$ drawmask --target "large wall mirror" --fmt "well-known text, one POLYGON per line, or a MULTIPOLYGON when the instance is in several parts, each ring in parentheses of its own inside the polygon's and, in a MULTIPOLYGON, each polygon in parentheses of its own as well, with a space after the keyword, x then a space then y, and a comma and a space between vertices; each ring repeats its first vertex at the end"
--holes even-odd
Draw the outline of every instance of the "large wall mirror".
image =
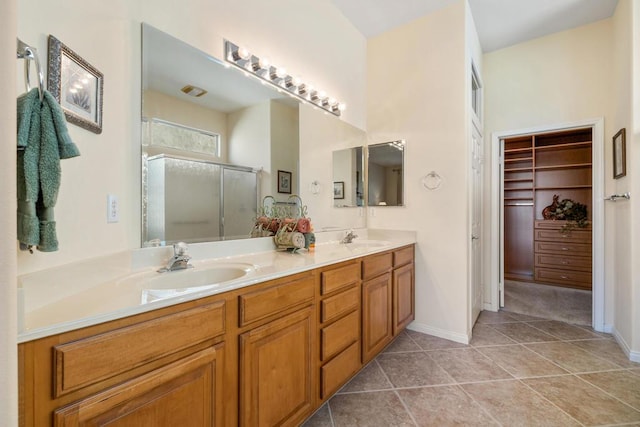
POLYGON ((364 206, 364 182, 363 147, 355 147, 333 151, 332 156, 333 178, 333 202, 334 207, 353 207, 364 206))
POLYGON ((224 66, 221 61, 147 24, 142 24, 142 150, 143 157, 142 198, 142 246, 170 244, 177 241, 196 242, 249 238, 258 203, 265 195, 272 195, 284 204, 291 193, 297 193, 299 188, 299 106, 297 101, 267 85, 244 75, 241 70, 224 66), (286 193, 278 191, 278 171, 289 172, 291 179, 286 193))
POLYGON ((399 140, 384 143, 368 145, 368 154, 367 170, 368 178, 368 206, 404 206, 404 162, 405 140, 399 140))

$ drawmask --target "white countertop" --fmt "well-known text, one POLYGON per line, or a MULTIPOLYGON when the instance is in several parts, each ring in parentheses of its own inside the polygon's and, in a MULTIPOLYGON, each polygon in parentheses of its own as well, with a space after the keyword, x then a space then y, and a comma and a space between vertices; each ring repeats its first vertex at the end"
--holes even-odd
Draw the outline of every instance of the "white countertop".
POLYGON ((190 244, 189 250, 194 268, 165 273, 155 272, 172 254, 172 248, 148 248, 124 252, 25 275, 18 278, 19 288, 19 320, 18 343, 24 342, 208 296, 237 289, 258 283, 414 243, 416 239, 415 232, 407 231, 357 229, 354 244, 340 244, 338 240, 345 232, 316 233, 316 247, 314 252, 301 251, 294 253, 273 250, 272 238, 248 239, 226 242, 190 244), (156 277, 160 274, 188 279, 198 272, 219 264, 248 266, 249 272, 244 276, 218 284, 203 286, 185 291, 179 290, 155 292, 145 289, 141 283, 145 277, 156 277))

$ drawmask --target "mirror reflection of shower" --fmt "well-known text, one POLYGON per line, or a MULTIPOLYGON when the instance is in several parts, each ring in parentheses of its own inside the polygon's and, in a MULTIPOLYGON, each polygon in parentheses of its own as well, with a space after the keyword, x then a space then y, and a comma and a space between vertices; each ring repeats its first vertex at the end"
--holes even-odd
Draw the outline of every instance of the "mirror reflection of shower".
POLYGON ((405 140, 398 140, 389 142, 378 144, 368 146, 368 160, 367 164, 368 176, 368 206, 404 206, 404 162, 405 140))

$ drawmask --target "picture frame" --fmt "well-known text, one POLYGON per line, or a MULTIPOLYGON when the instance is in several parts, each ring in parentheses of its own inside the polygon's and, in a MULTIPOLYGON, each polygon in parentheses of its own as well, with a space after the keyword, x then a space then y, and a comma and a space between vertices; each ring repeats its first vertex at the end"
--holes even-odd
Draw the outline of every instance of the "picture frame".
POLYGON ((344 185, 345 183, 343 181, 333 182, 333 193, 334 199, 344 199, 344 185))
POLYGON ((626 176, 626 129, 622 127, 613 137, 613 178, 616 179, 626 176))
POLYGON ((292 173, 288 171, 279 170, 277 171, 278 183, 278 193, 291 194, 292 184, 292 173))
POLYGON ((49 34, 48 41, 48 90, 60 104, 65 114, 67 121, 99 135, 102 131, 103 81, 103 74, 80 56, 55 37, 49 34))

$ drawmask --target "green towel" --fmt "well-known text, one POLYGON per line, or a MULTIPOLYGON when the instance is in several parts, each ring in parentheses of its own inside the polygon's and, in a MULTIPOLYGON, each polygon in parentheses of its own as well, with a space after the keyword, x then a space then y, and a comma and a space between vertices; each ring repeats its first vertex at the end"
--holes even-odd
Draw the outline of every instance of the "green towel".
POLYGON ((17 145, 19 150, 17 157, 18 237, 21 249, 29 249, 33 246, 44 252, 56 251, 58 247, 53 210, 57 199, 61 173, 60 160, 80 155, 77 148, 69 136, 63 111, 55 99, 49 92, 45 91, 41 102, 37 88, 19 96, 17 104, 18 134, 17 145))

